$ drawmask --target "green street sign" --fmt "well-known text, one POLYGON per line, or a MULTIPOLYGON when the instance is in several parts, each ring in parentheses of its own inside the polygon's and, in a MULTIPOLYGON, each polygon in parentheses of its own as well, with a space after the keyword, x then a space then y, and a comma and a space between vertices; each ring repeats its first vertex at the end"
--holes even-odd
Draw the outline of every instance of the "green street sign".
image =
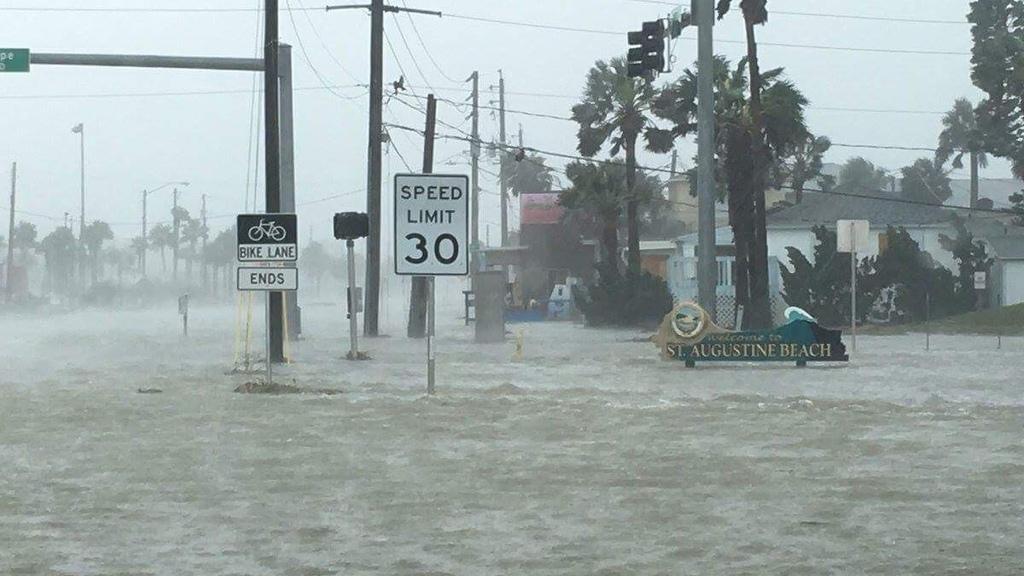
POLYGON ((29 72, 30 66, 30 53, 29 49, 6 48, 0 48, 0 72, 29 72))

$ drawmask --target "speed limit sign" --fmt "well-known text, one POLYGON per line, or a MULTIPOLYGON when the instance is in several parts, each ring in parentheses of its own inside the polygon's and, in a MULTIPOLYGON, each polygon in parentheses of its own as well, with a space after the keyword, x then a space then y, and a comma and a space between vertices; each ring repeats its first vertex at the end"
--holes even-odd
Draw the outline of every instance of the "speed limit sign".
POLYGON ((396 274, 420 276, 467 275, 469 270, 469 178, 463 175, 419 174, 397 174, 394 181, 395 215, 394 261, 396 274))

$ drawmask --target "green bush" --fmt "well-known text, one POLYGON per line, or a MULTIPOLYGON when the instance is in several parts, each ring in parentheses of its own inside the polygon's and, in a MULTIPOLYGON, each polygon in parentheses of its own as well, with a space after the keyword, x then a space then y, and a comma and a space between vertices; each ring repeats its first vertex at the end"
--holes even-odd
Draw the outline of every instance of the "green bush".
POLYGON ((574 295, 577 306, 585 317, 588 326, 647 326, 656 325, 672 309, 673 299, 667 284, 663 279, 645 272, 638 275, 628 273, 624 275, 605 265, 598 265, 598 281, 584 286, 574 286, 574 295))

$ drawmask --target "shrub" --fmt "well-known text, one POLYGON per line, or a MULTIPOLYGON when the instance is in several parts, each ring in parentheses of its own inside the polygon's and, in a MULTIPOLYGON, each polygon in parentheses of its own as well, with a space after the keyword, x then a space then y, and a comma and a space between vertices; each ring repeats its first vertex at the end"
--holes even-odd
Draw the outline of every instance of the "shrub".
POLYGON ((617 273, 611 266, 598 265, 598 280, 582 287, 574 286, 574 295, 577 306, 585 317, 588 326, 648 326, 657 324, 672 309, 673 299, 667 284, 663 279, 645 272, 638 275, 617 273))

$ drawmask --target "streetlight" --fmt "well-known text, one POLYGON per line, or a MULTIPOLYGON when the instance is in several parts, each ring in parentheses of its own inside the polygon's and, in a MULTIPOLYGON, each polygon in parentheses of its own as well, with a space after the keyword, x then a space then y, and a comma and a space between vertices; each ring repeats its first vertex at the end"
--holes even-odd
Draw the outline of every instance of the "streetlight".
MULTIPOLYGON (((84 239, 85 207, 85 168, 84 145, 84 124, 80 122, 72 128, 71 133, 80 135, 80 211, 79 238, 80 250, 84 239)), ((79 273, 80 281, 84 288, 84 276, 85 260, 83 256, 79 256, 79 273)))
MULTIPOLYGON (((142 239, 143 243, 142 264, 142 274, 145 279, 146 275, 146 253, 148 248, 147 227, 147 199, 148 195, 170 186, 175 186, 179 185, 187 187, 191 184, 186 181, 171 181, 150 190, 142 190, 142 239)), ((175 192, 175 204, 177 194, 175 192)))

